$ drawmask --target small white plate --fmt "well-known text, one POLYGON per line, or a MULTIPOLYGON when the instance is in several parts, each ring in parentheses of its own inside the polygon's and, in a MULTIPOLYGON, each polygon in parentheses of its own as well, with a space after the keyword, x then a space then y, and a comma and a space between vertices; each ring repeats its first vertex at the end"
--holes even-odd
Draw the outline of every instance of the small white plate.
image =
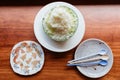
POLYGON ((64 2, 55 2, 51 3, 43 7, 38 13, 35 18, 34 23, 34 32, 37 39, 40 43, 40 44, 46 48, 51 51, 58 52, 64 52, 72 49, 77 46, 82 39, 85 31, 85 25, 83 17, 80 11, 75 7, 68 3, 64 2), (63 5, 68 7, 74 10, 76 13, 78 17, 79 22, 77 30, 73 36, 68 40, 63 42, 58 42, 51 39, 47 36, 43 29, 42 22, 43 17, 47 14, 46 13, 54 7, 57 5, 63 5))
POLYGON ((109 72, 112 67, 113 63, 113 56, 112 52, 110 48, 104 41, 97 39, 91 38, 93 39, 89 39, 82 42, 78 47, 75 53, 75 59, 79 59, 78 58, 86 56, 90 54, 94 54, 99 51, 103 49, 107 50, 107 55, 109 56, 108 65, 106 66, 102 66, 98 65, 100 66, 85 67, 81 67, 77 66, 77 69, 84 75, 91 78, 98 78, 103 76, 109 72))
POLYGON ((17 43, 13 48, 10 55, 10 63, 12 68, 14 72, 21 75, 25 75, 25 76, 34 74, 38 72, 42 69, 44 62, 44 53, 40 45, 37 43, 33 41, 24 41, 17 43), (24 48, 23 46, 24 44, 24 48))

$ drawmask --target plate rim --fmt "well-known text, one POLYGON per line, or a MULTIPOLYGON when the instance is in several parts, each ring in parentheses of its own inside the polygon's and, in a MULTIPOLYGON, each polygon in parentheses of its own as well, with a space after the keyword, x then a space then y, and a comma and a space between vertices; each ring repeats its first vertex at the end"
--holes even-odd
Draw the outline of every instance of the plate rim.
MULTIPOLYGON (((53 2, 46 5, 40 9, 35 17, 34 22, 34 33, 36 38, 41 45, 47 49, 51 51, 60 53, 61 52, 65 52, 70 50, 76 47, 80 42, 82 40, 85 33, 85 21, 83 16, 79 9, 74 6, 73 5, 66 2, 59 1, 57 2, 53 2), (38 33, 36 31, 36 27, 38 27, 37 23, 41 20, 38 19, 38 17, 41 17, 40 14, 45 14, 43 13, 42 12, 49 7, 51 7, 51 5, 55 6, 57 4, 62 4, 68 6, 68 5, 74 9, 76 9, 73 11, 75 11, 77 15, 79 20, 80 20, 82 20, 81 24, 80 21, 79 21, 78 25, 79 25, 77 30, 74 34, 70 39, 76 34, 78 33, 78 29, 81 28, 80 25, 82 25, 82 33, 81 33, 80 37, 81 37, 77 43, 75 44, 73 44, 75 45, 70 48, 62 50, 63 49, 55 50, 48 47, 44 44, 42 42, 37 35, 38 33), (78 14, 79 12, 79 16, 78 14)), ((42 26, 42 25, 43 24, 39 25, 42 26)), ((44 29, 40 30, 43 31, 43 30, 44 29)), ((46 35, 45 32, 44 34, 46 35)), ((43 19, 43 16, 42 17, 43 19)), ((42 38, 43 38, 43 37, 42 36, 42 38)))
POLYGON ((77 53, 78 48, 84 43, 88 41, 93 40, 99 41, 103 43, 108 47, 110 51, 112 56, 112 60, 111 65, 107 71, 105 72, 107 73, 102 74, 104 75, 96 76, 90 76, 81 71, 81 70, 77 65, 76 67, 80 73, 81 73, 85 76, 91 78, 99 78, 105 76, 111 69, 113 65, 114 59, 112 50, 108 44, 104 41, 100 39, 94 38, 90 38, 88 39, 87 39, 80 43, 77 48, 74 55, 74 60, 75 58, 75 56, 77 53))

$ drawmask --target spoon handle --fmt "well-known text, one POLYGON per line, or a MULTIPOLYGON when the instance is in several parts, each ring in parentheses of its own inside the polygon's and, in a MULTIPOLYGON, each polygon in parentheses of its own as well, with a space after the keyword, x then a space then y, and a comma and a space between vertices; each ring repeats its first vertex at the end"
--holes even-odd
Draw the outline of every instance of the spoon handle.
POLYGON ((72 65, 72 63, 77 64, 78 63, 87 62, 99 60, 108 60, 109 59, 108 55, 105 55, 101 56, 97 56, 95 57, 82 60, 74 61, 75 62, 70 62, 72 65))
POLYGON ((97 60, 99 61, 88 62, 75 64, 71 63, 73 64, 67 64, 67 66, 79 66, 84 67, 88 67, 92 66, 97 65, 101 62, 101 60, 97 60))

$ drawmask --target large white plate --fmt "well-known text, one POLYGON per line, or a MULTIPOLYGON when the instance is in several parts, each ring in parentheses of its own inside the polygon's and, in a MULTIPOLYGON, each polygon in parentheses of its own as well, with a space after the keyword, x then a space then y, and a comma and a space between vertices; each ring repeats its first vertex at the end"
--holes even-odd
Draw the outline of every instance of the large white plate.
POLYGON ((76 8, 70 4, 69 3, 61 2, 55 2, 51 3, 43 7, 38 13, 35 18, 34 23, 34 32, 37 39, 40 43, 40 44, 46 48, 51 51, 58 52, 64 52, 72 49, 79 44, 79 43, 83 37, 85 30, 85 25, 83 17, 80 11, 76 8), (77 31, 75 33, 69 40, 62 42, 58 42, 51 39, 47 36, 43 29, 42 22, 43 17, 44 17, 49 10, 52 10, 50 9, 56 6, 57 5, 63 5, 68 7, 74 10, 76 13, 78 17, 79 22, 78 25, 77 31))
POLYGON ((104 66, 99 66, 85 67, 81 67, 77 66, 78 70, 84 75, 91 78, 98 78, 103 76, 109 72, 112 66, 113 62, 113 55, 111 50, 109 46, 103 41, 98 39, 92 39, 94 38, 90 39, 89 39, 82 42, 78 47, 75 53, 75 59, 77 59, 81 57, 89 55, 94 54, 99 51, 103 49, 107 51, 107 55, 109 56, 108 65, 103 67, 104 66))

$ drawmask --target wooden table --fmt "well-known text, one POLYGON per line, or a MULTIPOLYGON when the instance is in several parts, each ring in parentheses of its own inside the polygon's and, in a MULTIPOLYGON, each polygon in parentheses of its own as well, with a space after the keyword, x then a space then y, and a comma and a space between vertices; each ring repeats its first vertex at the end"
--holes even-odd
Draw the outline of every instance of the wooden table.
MULTIPOLYGON (((36 13, 43 7, 41 6, 15 7, 16 6, 12 7, 0 7, 0 80, 88 80, 90 79, 84 76, 74 67, 67 67, 66 64, 67 61, 73 59, 74 51, 75 53, 76 48, 73 49, 67 52, 62 53, 58 53, 52 52, 48 50, 43 47, 43 49, 45 53, 45 64, 42 70, 38 73, 32 76, 26 77, 15 74, 12 70, 10 64, 10 52, 13 46, 14 45, 20 41, 27 40, 32 40, 38 42, 35 37, 33 30, 33 24, 36 13)), ((82 6, 76 5, 76 6, 82 13, 84 17, 86 26, 86 29, 84 37, 82 41, 89 38, 96 38, 101 39, 108 43, 108 44, 112 49, 114 57, 114 63, 112 68, 108 74, 101 78, 98 79, 101 80, 119 80, 120 78, 120 6, 118 5, 102 5, 96 6, 98 5, 88 6, 82 6)))

